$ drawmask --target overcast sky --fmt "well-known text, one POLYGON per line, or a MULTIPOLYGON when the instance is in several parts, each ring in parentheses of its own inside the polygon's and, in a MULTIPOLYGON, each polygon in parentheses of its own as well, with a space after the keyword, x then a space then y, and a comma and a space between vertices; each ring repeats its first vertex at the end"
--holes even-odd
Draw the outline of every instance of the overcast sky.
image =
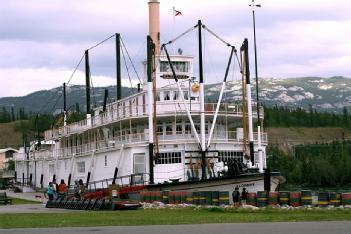
MULTIPOLYGON (((147 0, 2 0, 0 8, 0 97, 11 96, 22 96, 34 91, 56 87, 69 80, 70 76, 86 49, 115 33, 119 32, 138 71, 139 76, 143 75, 140 65, 145 56, 146 38, 148 31, 148 15, 147 0)), ((309 76, 321 76, 326 77, 338 75, 351 77, 351 1, 345 0, 286 0, 282 1, 270 0, 255 0, 263 6, 256 9, 256 26, 258 57, 258 69, 259 77, 267 77, 279 78, 309 76)), ((252 15, 250 0, 161 0, 161 41, 165 42, 194 25, 200 18, 205 25, 238 48, 245 37, 249 39, 251 67, 251 74, 254 74, 252 15), (176 17, 173 24, 172 10, 173 6, 184 15, 176 17)), ((114 41, 110 40, 91 51, 91 69, 94 86, 115 85, 114 41)), ((209 34, 205 34, 205 71, 209 73, 205 78, 209 82, 221 82, 230 50, 214 39, 209 34)), ((196 55, 196 42, 194 31, 178 42, 174 47, 183 49, 183 54, 196 55)), ((83 62, 69 84, 84 84, 84 65, 83 62)), ((137 77, 130 67, 131 82, 137 82, 137 77)), ((124 69, 124 84, 129 85, 126 69, 124 69)))

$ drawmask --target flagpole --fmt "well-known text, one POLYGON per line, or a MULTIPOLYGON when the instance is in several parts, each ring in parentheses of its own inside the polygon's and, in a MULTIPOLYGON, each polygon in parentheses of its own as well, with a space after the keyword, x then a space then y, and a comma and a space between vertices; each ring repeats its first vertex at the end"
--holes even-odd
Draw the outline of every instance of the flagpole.
MULTIPOLYGON (((175 30, 174 31, 175 27, 175 8, 174 5, 172 9, 173 21, 173 26, 172 35, 173 33, 172 38, 174 38, 175 30)), ((173 56, 175 53, 175 48, 174 44, 176 43, 172 43, 173 56)))

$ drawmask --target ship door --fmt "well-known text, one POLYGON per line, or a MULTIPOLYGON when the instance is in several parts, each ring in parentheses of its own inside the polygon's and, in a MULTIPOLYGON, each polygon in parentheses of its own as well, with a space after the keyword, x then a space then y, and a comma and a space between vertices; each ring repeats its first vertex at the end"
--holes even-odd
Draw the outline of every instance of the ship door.
POLYGON ((134 174, 145 173, 146 173, 145 162, 145 153, 135 153, 134 156, 134 164, 133 168, 134 174))
POLYGON ((131 178, 131 184, 144 184, 145 180, 144 176, 146 172, 145 163, 145 153, 135 153, 133 156, 134 163, 133 168, 134 173, 131 178))

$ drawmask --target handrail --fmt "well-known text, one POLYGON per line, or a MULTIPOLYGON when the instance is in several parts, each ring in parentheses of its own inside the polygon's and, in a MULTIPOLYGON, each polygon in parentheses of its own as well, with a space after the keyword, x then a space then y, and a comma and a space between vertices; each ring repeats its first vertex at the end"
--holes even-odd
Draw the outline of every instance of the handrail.
MULTIPOLYGON (((141 105, 137 105, 131 104, 133 106, 123 105, 119 102, 117 103, 113 103, 113 105, 108 106, 107 111, 91 117, 90 122, 86 119, 52 130, 48 130, 44 132, 46 140, 57 138, 64 135, 78 133, 92 128, 101 126, 115 122, 133 118, 147 117, 147 104, 141 105)), ((166 101, 162 102, 157 102, 157 111, 159 116, 164 115, 185 114, 186 111, 183 105, 180 104, 179 101, 166 101)), ((235 103, 221 103, 219 109, 219 115, 233 115, 238 117, 242 116, 242 105, 235 103)), ((214 114, 217 104, 215 103, 205 103, 205 114, 210 115, 214 114)), ((200 114, 200 109, 198 103, 192 104, 188 101, 187 105, 191 106, 191 115, 200 114)))
MULTIPOLYGON (((36 153, 30 152, 30 159, 39 159, 58 158, 74 156, 78 156, 91 153, 96 152, 115 149, 119 147, 123 144, 147 144, 148 134, 146 133, 134 133, 132 134, 127 134, 104 140, 89 143, 76 146, 67 147, 51 151, 35 152, 36 153)), ((171 131, 167 131, 158 133, 159 144, 164 144, 172 142, 189 142, 187 143, 196 142, 191 132, 171 131)), ((228 142, 239 143, 243 143, 243 136, 236 131, 214 131, 212 142, 215 143, 228 142)), ((267 133, 261 133, 261 138, 262 144, 267 144, 268 142, 267 133)), ((254 134, 254 141, 257 141, 257 131, 254 134)), ((206 140, 208 137, 208 133, 206 133, 206 140)))

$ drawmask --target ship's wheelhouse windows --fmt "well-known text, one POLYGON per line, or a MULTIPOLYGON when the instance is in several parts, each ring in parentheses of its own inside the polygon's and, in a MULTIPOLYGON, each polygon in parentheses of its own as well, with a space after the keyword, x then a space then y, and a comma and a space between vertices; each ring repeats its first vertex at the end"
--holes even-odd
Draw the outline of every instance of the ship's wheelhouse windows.
MULTIPOLYGON (((173 61, 172 64, 175 71, 176 72, 188 72, 189 70, 189 62, 183 61, 173 61)), ((168 61, 161 61, 160 64, 160 72, 171 72, 171 69, 168 61)))
POLYGON ((242 162, 243 158, 243 152, 241 151, 220 151, 219 150, 218 155, 219 162, 228 162, 230 160, 236 160, 240 162, 242 162))
POLYGON ((170 91, 164 91, 164 99, 165 101, 170 100, 170 91))
POLYGON ((81 162, 77 162, 77 170, 78 174, 84 174, 85 172, 85 162, 83 161, 81 162))
POLYGON ((158 157, 156 161, 156 164, 172 164, 181 163, 181 152, 166 152, 162 153, 159 153, 158 157))

